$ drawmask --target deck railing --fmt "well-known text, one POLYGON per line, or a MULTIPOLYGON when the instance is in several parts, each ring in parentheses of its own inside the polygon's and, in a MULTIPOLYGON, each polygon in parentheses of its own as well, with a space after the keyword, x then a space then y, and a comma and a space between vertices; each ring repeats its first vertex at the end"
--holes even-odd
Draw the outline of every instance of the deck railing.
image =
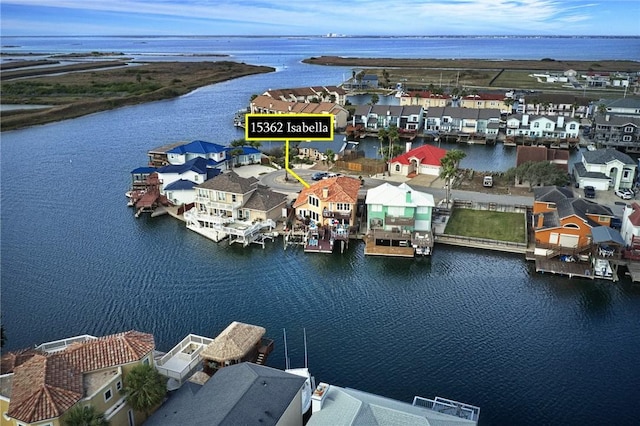
POLYGON ((428 399, 417 396, 414 396, 413 405, 416 406, 426 408, 440 413, 452 415, 460 418, 478 422, 480 411, 479 407, 464 403, 440 397, 436 397, 435 400, 428 399))
POLYGON ((213 342, 214 339, 192 334, 189 334, 177 345, 175 347, 156 362, 156 370, 161 374, 167 377, 175 379, 181 382, 191 370, 195 368, 200 362, 200 353, 205 346, 213 342), (182 359, 189 362, 180 371, 175 371, 167 369, 164 365, 173 358, 178 356, 182 359), (184 352, 188 348, 192 345, 197 346, 190 352, 184 352))
POLYGON ((45 352, 50 353, 61 351, 65 349, 70 345, 74 343, 78 342, 82 343, 91 340, 96 340, 97 337, 89 335, 80 335, 74 337, 48 342, 46 342, 35 347, 35 349, 45 352))

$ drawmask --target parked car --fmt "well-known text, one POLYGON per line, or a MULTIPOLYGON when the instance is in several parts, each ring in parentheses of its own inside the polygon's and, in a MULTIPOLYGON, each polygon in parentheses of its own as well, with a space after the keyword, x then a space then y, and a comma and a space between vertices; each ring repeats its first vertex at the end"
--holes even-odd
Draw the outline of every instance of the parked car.
POLYGON ((317 172, 312 174, 312 179, 316 181, 322 180, 322 179, 326 177, 328 173, 326 172, 317 172))
POLYGON ((626 190, 624 189, 617 189, 619 190, 615 190, 615 195, 625 200, 628 200, 633 198, 632 194, 626 190))
POLYGON ((593 186, 585 186, 584 189, 584 194, 585 198, 595 198, 596 194, 595 189, 593 186))

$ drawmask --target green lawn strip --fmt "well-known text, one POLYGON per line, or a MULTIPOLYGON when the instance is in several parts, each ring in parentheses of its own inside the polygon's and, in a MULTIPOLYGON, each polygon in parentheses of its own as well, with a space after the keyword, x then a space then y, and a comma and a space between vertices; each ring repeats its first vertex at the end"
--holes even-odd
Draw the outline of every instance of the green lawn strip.
POLYGON ((495 240, 522 243, 525 243, 525 219, 522 213, 501 212, 480 210, 463 209, 459 208, 453 210, 452 215, 448 222, 445 230, 445 234, 455 235, 495 240))

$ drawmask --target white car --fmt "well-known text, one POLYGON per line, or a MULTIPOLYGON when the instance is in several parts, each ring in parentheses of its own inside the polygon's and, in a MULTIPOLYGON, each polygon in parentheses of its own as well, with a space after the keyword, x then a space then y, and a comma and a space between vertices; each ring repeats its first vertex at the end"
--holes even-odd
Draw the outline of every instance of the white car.
POLYGON ((631 193, 626 191, 627 190, 619 189, 617 190, 615 190, 615 195, 625 200, 628 200, 632 198, 632 197, 631 193))

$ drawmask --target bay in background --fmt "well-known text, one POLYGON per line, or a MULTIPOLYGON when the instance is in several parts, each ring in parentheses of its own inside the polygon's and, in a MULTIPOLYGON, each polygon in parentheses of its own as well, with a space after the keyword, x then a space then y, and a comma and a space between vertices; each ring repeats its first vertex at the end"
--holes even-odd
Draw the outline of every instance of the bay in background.
MULTIPOLYGON (((138 105, 23 130, 1 133, 1 308, 10 350, 84 333, 103 335, 133 329, 154 333, 158 349, 167 350, 190 332, 214 337, 233 320, 263 325, 278 347, 267 364, 282 369, 282 328, 288 330, 289 354, 294 366, 303 364, 302 328, 307 328, 310 367, 317 380, 356 388, 409 402, 414 395, 446 397, 481 406, 480 424, 634 424, 640 377, 638 368, 640 293, 626 278, 621 282, 583 280, 539 274, 520 256, 436 245, 432 258, 405 260, 364 257, 362 243, 353 242, 345 255, 313 255, 282 248, 281 242, 245 249, 204 239, 169 217, 135 219, 124 198, 132 169, 146 163, 146 150, 170 142, 200 139, 223 144, 244 135, 232 126, 233 112, 246 106, 251 95, 268 89, 340 83, 351 70, 301 64, 301 58, 325 54, 396 57, 455 57, 603 59, 640 59, 640 44, 637 38, 612 39, 380 38, 165 38, 4 38, 16 55, 27 52, 118 51, 152 59, 204 60, 187 54, 230 53, 233 60, 277 67, 276 73, 246 77, 202 88, 176 99, 138 105)), ((511 154, 500 147, 468 146, 467 166, 484 171, 511 154)))

